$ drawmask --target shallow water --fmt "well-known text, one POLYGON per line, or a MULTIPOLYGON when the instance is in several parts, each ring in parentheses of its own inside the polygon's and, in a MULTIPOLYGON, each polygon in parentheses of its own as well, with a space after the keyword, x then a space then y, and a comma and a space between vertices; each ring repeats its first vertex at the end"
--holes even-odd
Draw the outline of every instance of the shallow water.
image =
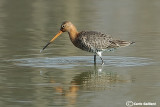
POLYGON ((156 0, 152 1, 148 0, 142 0, 138 1, 132 0, 121 0, 115 1, 103 0, 99 1, 95 0, 89 0, 73 1, 63 2, 60 0, 53 1, 49 0, 45 1, 37 0, 20 0, 16 1, 12 0, 0 0, 0 107, 53 107, 51 106, 65 107, 125 107, 127 101, 138 102, 142 103, 147 102, 156 103, 156 107, 160 106, 159 100, 160 98, 160 54, 160 16, 159 12, 160 8, 160 1, 156 0), (136 44, 109 52, 103 53, 104 64, 102 67, 100 58, 97 56, 97 64, 94 66, 93 59, 93 54, 81 50, 74 47, 70 41, 67 33, 65 33, 60 36, 41 53, 39 52, 48 41, 58 32, 60 25, 65 19, 73 22, 79 31, 87 29, 99 31, 113 35, 114 38, 136 42, 136 44))
MULTIPOLYGON (((55 68, 64 69, 68 68, 72 68, 76 66, 93 66, 93 60, 89 60, 94 58, 90 56, 75 56, 73 57, 60 57, 50 58, 46 57, 30 58, 18 59, 8 60, 10 63, 10 61, 14 63, 15 65, 20 66, 38 67, 55 68)), ((123 67, 138 66, 143 66, 152 65, 154 62, 153 63, 151 59, 144 58, 132 57, 113 56, 105 56, 102 58, 106 61, 103 62, 106 64, 101 66, 119 67, 123 67)), ((97 61, 97 63, 101 64, 101 61, 97 61)))

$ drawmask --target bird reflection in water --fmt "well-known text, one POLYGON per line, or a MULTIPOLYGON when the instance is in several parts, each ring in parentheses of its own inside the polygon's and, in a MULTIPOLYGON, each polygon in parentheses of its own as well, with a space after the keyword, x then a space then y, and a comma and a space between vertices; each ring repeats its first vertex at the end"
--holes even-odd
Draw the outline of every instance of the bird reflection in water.
MULTIPOLYGON (((96 65, 95 63, 95 65, 88 69, 88 71, 83 72, 74 76, 70 82, 69 84, 61 85, 54 85, 53 88, 54 92, 55 92, 60 95, 65 97, 64 98, 68 101, 68 104, 75 104, 77 101, 78 94, 79 90, 90 91, 100 91, 110 89, 115 83, 122 82, 119 78, 116 72, 108 71, 102 71, 104 70, 102 65, 96 65)), ((59 82, 57 82, 52 76, 50 77, 46 77, 48 78, 50 83, 53 84, 59 84, 59 82)), ((42 73, 41 71, 41 75, 46 75, 42 73)))

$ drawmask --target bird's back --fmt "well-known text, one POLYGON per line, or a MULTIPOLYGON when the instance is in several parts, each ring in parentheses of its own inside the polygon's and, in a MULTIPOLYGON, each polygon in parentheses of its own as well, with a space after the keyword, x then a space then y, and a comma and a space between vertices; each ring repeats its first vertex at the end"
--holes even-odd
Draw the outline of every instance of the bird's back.
POLYGON ((129 45, 133 43, 134 42, 130 42, 121 40, 114 40, 111 36, 100 32, 92 31, 83 31, 79 33, 74 43, 75 46, 83 50, 91 52, 103 51, 108 50, 119 47, 124 47, 129 45))
POLYGON ((107 48, 111 43, 109 42, 113 40, 112 39, 110 35, 107 35, 100 32, 92 31, 83 31, 79 33, 75 43, 75 46, 83 50, 91 52, 100 51, 105 50, 103 49, 107 49, 107 48))

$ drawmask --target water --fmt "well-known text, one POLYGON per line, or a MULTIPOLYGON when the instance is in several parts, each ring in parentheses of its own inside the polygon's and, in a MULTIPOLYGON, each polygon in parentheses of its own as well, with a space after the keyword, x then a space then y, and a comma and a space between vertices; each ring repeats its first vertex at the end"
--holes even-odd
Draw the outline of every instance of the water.
POLYGON ((160 8, 160 1, 156 0, 152 1, 148 0, 134 1, 136 0, 120 0, 116 1, 104 0, 99 1, 95 0, 85 0, 73 1, 69 0, 66 2, 59 0, 48 0, 44 1, 40 0, 0 0, 0 106, 3 107, 82 107, 125 107, 127 101, 140 102, 156 102, 156 106, 160 106, 159 100, 160 98, 160 61, 159 50, 160 42, 160 16, 159 12, 160 8), (114 38, 125 40, 135 41, 136 44, 109 52, 105 52, 103 56, 105 64, 102 67, 100 58, 97 57, 97 65, 93 65, 93 54, 82 51, 73 46, 69 39, 67 32, 60 36, 41 53, 39 52, 43 47, 59 30, 61 23, 66 20, 73 22, 79 31, 87 29, 99 31, 113 35, 114 38))

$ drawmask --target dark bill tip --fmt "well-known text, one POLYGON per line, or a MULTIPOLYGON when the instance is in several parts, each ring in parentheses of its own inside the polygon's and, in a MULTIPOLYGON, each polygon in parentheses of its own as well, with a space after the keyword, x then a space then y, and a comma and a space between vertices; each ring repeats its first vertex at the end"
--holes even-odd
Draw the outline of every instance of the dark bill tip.
POLYGON ((51 42, 47 43, 43 48, 43 49, 40 50, 40 53, 48 46, 51 42))

